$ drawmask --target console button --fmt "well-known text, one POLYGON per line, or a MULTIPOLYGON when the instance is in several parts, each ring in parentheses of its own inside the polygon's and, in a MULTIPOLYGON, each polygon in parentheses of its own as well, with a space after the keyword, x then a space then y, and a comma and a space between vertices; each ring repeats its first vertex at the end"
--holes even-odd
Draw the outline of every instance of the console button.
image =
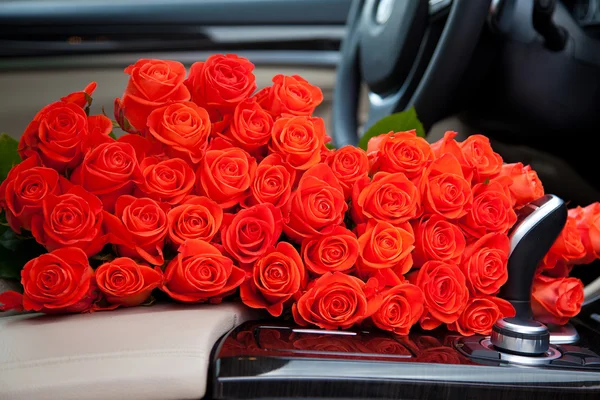
POLYGON ((589 349, 571 345, 558 345, 557 347, 561 352, 562 354, 573 355, 583 357, 599 357, 597 354, 589 349))
POLYGON ((562 357, 555 360, 551 361, 550 365, 565 366, 573 367, 582 366, 583 364, 583 360, 581 357, 572 355, 563 355, 562 357))
POLYGON ((600 357, 586 357, 584 360, 584 365, 587 366, 600 368, 600 357))

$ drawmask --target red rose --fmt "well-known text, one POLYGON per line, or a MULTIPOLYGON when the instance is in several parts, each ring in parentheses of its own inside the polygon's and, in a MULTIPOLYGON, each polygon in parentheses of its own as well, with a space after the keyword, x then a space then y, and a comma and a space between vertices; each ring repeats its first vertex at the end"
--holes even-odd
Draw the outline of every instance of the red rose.
POLYGON ((569 216, 575 218, 577 227, 581 237, 582 242, 586 251, 584 259, 577 261, 582 264, 586 264, 591 262, 600 256, 600 203, 596 202, 584 208, 579 207, 569 210, 569 216))
POLYGON ((184 102, 190 100, 190 93, 184 85, 186 71, 184 65, 176 61, 149 59, 140 59, 134 64, 127 67, 124 72, 130 76, 129 81, 122 98, 115 101, 115 114, 119 122, 125 117, 135 130, 143 133, 146 129, 148 117, 152 111, 169 103, 184 102))
POLYGON ((297 293, 305 283, 306 273, 301 257, 291 244, 281 241, 277 246, 266 252, 254 265, 251 279, 245 281, 240 288, 240 295, 244 304, 252 308, 266 309, 273 317, 278 317, 282 314, 285 303, 297 293))
POLYGON ((284 161, 281 155, 277 154, 271 154, 263 159, 257 167, 255 177, 250 188, 250 195, 243 200, 242 207, 250 207, 257 204, 266 203, 272 204, 279 208, 283 207, 288 201, 291 195, 293 184, 296 178, 296 170, 284 161))
POLYGON ((516 314, 514 307, 507 301, 496 297, 487 296, 483 297, 477 297, 469 299, 466 307, 458 319, 458 320, 451 324, 448 324, 448 328, 459 333, 463 336, 470 336, 475 334, 482 335, 487 335, 491 334, 492 328, 496 321, 505 317, 514 317, 516 314))
POLYGON ((405 174, 409 180, 416 182, 420 179, 424 171, 427 167, 434 159, 434 155, 430 145, 426 140, 416 135, 416 130, 404 132, 391 132, 384 135, 380 135, 369 141, 367 153, 371 162, 371 173, 379 171, 392 173, 401 172, 405 174))
POLYGON ((45 196, 42 202, 42 213, 34 215, 31 222, 32 234, 38 243, 44 246, 50 251, 65 247, 76 247, 81 249, 90 257, 98 253, 108 241, 107 230, 102 224, 108 213, 103 210, 102 203, 98 198, 79 186, 74 186, 63 194, 58 195, 52 194, 45 196))
POLYGON ((165 153, 165 147, 159 142, 151 140, 138 134, 126 134, 118 138, 117 142, 130 144, 135 149, 135 153, 138 164, 148 157, 157 157, 161 159, 165 159, 169 157, 165 153))
POLYGON ((422 328, 426 330, 434 329, 443 323, 449 324, 455 322, 459 317, 465 308, 469 297, 469 292, 467 288, 465 278, 458 266, 438 261, 429 261, 423 265, 419 271, 409 275, 410 281, 418 286, 423 292, 425 300, 425 312, 421 318, 420 323, 422 328))
POLYGON ((244 209, 233 215, 227 215, 228 221, 224 222, 224 226, 221 231, 221 240, 226 252, 239 262, 243 264, 249 264, 255 262, 269 250, 269 248, 275 245, 281 236, 283 224, 281 211, 270 203, 256 205, 248 209, 244 209))
POLYGON ((551 253, 547 253, 539 264, 535 274, 542 274, 550 277, 559 278, 568 277, 573 269, 574 265, 566 262, 561 258, 555 254, 551 253))
POLYGON ((305 79, 297 75, 292 76, 276 75, 272 80, 274 85, 268 88, 262 89, 256 96, 260 104, 266 109, 275 117, 285 114, 297 116, 308 116, 312 115, 315 109, 323 100, 323 95, 321 89, 308 83, 305 79))
POLYGON ((431 148, 434 153, 434 157, 437 159, 448 153, 453 155, 460 164, 464 178, 469 182, 471 182, 474 172, 474 168, 467 162, 459 144, 455 139, 457 132, 451 131, 446 131, 444 137, 436 142, 431 144, 431 148))
POLYGON ((586 248, 582 241, 582 237, 579 230, 578 231, 577 221, 573 216, 568 217, 565 225, 561 232, 549 251, 551 253, 568 263, 575 263, 585 258, 587 253, 586 248))
POLYGON ((187 79, 185 83, 192 95, 192 101, 208 110, 213 120, 217 121, 219 116, 232 113, 236 105, 249 98, 256 88, 255 77, 253 73, 254 66, 249 60, 232 54, 226 55, 212 55, 204 62, 197 62, 192 65, 187 79))
POLYGON ((296 242, 301 243, 304 238, 320 234, 322 230, 331 226, 339 225, 343 222, 344 214, 347 209, 347 205, 344 199, 343 190, 337 179, 329 167, 324 164, 318 164, 305 172, 300 180, 296 190, 285 207, 284 215, 288 217, 283 229, 286 235, 296 242))
POLYGON ((135 183, 141 183, 142 175, 136 157, 136 151, 131 144, 117 141, 113 141, 99 145, 87 153, 82 163, 73 172, 71 176, 71 182, 82 187, 99 198, 102 202, 105 210, 112 212, 116 201, 119 196, 132 193, 135 183))
POLYGON ((178 206, 170 210, 167 215, 168 227, 168 236, 170 240, 176 247, 182 244, 189 239, 195 239, 210 242, 220 229, 223 219, 223 211, 221 207, 213 201, 206 197, 196 196, 189 196, 178 206))
POLYGON ((358 278, 339 272, 325 274, 314 281, 312 285, 292 307, 295 322, 301 326, 314 325, 324 329, 347 329, 371 315, 378 307, 379 303, 368 299, 365 293, 366 284, 358 278))
POLYGON ((416 286, 407 282, 401 284, 384 290, 380 295, 383 299, 381 306, 371 317, 374 324, 381 329, 394 332, 395 334, 406 335, 409 333, 411 327, 418 322, 424 311, 424 297, 422 291, 416 286))
POLYGON ((257 166, 256 160, 247 153, 241 149, 233 147, 228 143, 221 139, 215 139, 212 142, 197 172, 197 191, 201 194, 205 195, 219 204, 225 209, 230 208, 238 204, 245 196, 254 178, 257 166))
POLYGON ((393 226, 391 223, 371 221, 367 225, 365 231, 360 234, 358 238, 359 250, 359 256, 357 265, 361 270, 376 269, 383 269, 392 268, 397 275, 403 275, 409 271, 413 264, 411 252, 414 248, 414 235, 410 232, 402 228, 393 226))
POLYGON ((473 199, 470 183, 465 178, 463 174, 463 170, 457 158, 450 153, 441 156, 432 163, 425 172, 420 184, 421 194, 426 214, 438 214, 449 219, 456 219, 465 215, 471 207, 473 199))
POLYGON ((334 226, 331 231, 323 235, 319 235, 305 238, 302 242, 302 248, 301 252, 307 269, 316 274, 322 275, 328 272, 347 271, 353 267, 358 257, 359 247, 358 241, 354 233, 342 226, 334 226))
POLYGON ((198 240, 188 240, 180 247, 178 256, 169 263, 164 273, 165 282, 160 288, 173 299, 187 303, 199 303, 208 301, 219 302, 222 298, 232 294, 235 290, 245 280, 245 272, 241 269, 236 267, 231 259, 222 255, 218 249, 208 243, 198 240))
POLYGON ((466 246, 466 241, 463 233, 458 226, 439 215, 435 214, 424 218, 415 223, 415 249, 413 256, 414 263, 417 268, 430 260, 437 260, 458 265, 466 246))
POLYGON ((400 225, 407 221, 418 217, 421 211, 419 206, 420 202, 420 197, 416 186, 402 173, 394 173, 378 172, 373 178, 371 182, 364 178, 356 183, 353 190, 352 199, 352 214, 353 218, 356 223, 366 222, 370 219, 374 219, 378 221, 388 222, 394 225, 400 225))
POLYGON ((178 205, 193 190, 196 180, 196 176, 193 170, 184 160, 177 158, 173 158, 162 161, 155 157, 150 157, 143 160, 140 166, 142 171, 143 179, 143 183, 139 185, 136 193, 142 197, 143 195, 161 202, 165 202, 172 205, 178 205))
POLYGON ((170 104, 153 110, 149 115, 147 121, 148 127, 148 131, 151 137, 158 142, 164 145, 168 154, 172 157, 181 158, 193 164, 199 163, 203 157, 208 145, 209 136, 211 132, 211 123, 207 111, 193 103, 189 102, 170 104))
POLYGON ((92 295, 94 271, 89 264, 87 256, 80 248, 66 247, 42 255, 27 262, 21 272, 21 283, 24 289, 24 295, 13 292, 7 292, 0 294, 0 303, 4 304, 0 310, 16 309, 48 313, 75 312, 87 311, 94 299, 92 295))
POLYGON ((416 357, 415 361, 426 364, 437 363, 448 365, 457 364, 461 364, 461 358, 459 353, 452 347, 441 346, 439 347, 435 347, 429 348, 423 351, 416 357))
POLYGON ((500 173, 503 163, 502 157, 493 151, 488 138, 482 135, 473 135, 468 137, 465 141, 460 144, 461 150, 468 165, 472 167, 474 171, 474 182, 479 183, 496 176, 500 173))
POLYGON ((517 217, 512 207, 511 199, 507 197, 501 185, 497 182, 491 182, 488 184, 478 184, 473 187, 473 201, 472 208, 461 221, 461 226, 466 234, 477 238, 482 236, 487 233, 498 233, 505 234, 517 222, 517 217))
POLYGON ((508 272, 507 265, 510 252, 510 240, 505 234, 491 233, 482 237, 468 246, 465 251, 462 260, 461 268, 466 278, 466 282, 469 289, 473 295, 495 295, 506 282, 508 278, 508 272))
POLYGON ((164 264, 163 246, 168 227, 166 214, 171 207, 167 204, 158 202, 149 198, 136 198, 125 194, 116 201, 115 216, 110 216, 107 220, 108 229, 119 239, 117 250, 120 256, 142 259, 153 265, 160 265, 164 264))
POLYGON ((154 269, 147 266, 138 264, 130 258, 122 257, 103 264, 96 271, 96 277, 98 288, 104 295, 107 301, 113 305, 126 306, 136 306, 147 300, 153 289, 157 288, 162 282, 162 271, 158 268, 154 269))
POLYGON ((60 99, 63 102, 68 103, 72 103, 82 108, 90 105, 91 101, 91 97, 97 86, 97 82, 90 82, 83 91, 74 92, 60 99))
MULTIPOLYGON (((412 356, 411 352, 401 343, 397 339, 397 337, 382 337, 372 336, 370 335, 370 339, 363 344, 368 350, 370 354, 381 354, 385 356, 402 356, 406 358, 411 358, 412 356)), ((386 357, 386 361, 390 360, 386 357)))
POLYGON ((271 133, 273 125, 273 119, 270 114, 261 107, 253 97, 238 104, 235 109, 233 117, 230 122, 229 127, 222 136, 235 145, 251 153, 253 153, 262 147, 266 146, 271 138, 271 133))
POLYGON ((352 194, 352 190, 356 182, 362 178, 368 177, 369 167, 369 163, 367 155, 365 151, 359 148, 352 146, 345 146, 327 154, 326 161, 339 181, 343 189, 346 199, 350 198, 352 194))
POLYGON ((42 213, 42 202, 48 194, 58 195, 70 187, 70 183, 58 174, 55 170, 42 167, 40 159, 37 155, 27 159, 13 167, 9 172, 7 177, 0 186, 0 207, 4 209, 7 221, 13 231, 20 233, 22 228, 31 231, 31 220, 33 215, 42 213))
POLYGON ((532 309, 535 319, 541 322, 562 325, 566 324, 570 318, 575 316, 580 312, 584 297, 584 287, 581 281, 576 278, 554 278, 537 275, 534 280, 531 299, 532 309))
POLYGON ((306 170, 315 165, 321 162, 321 151, 325 143, 325 125, 323 119, 303 116, 297 117, 283 117, 275 121, 271 134, 272 140, 268 148, 273 152, 281 154, 286 162, 298 170, 306 170))
POLYGON ((522 206, 543 196, 544 194, 544 188, 537 174, 529 165, 525 166, 521 163, 516 163, 512 164, 504 164, 501 169, 500 175, 509 177, 512 179, 512 183, 509 187, 511 195, 517 207, 522 206))

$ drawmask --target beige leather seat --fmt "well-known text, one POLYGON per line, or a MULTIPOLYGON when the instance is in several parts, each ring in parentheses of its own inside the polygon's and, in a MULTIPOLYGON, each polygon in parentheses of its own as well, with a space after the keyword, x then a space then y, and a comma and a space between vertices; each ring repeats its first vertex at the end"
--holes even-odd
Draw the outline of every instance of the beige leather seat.
POLYGON ((77 400, 92 399, 200 399, 205 395, 210 354, 213 346, 219 338, 231 329, 256 315, 241 304, 226 303, 219 305, 161 305, 79 315, 45 316, 38 314, 16 315, 0 318, 0 400, 71 399, 77 400))

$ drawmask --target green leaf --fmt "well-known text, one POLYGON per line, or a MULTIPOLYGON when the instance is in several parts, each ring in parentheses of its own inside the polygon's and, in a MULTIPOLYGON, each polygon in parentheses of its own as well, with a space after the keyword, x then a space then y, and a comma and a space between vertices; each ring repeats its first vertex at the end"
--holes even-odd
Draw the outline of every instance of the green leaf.
POLYGON ((377 122, 370 128, 365 133, 361 138, 359 142, 359 147, 365 150, 367 149, 369 139, 370 139, 379 135, 391 132, 401 132, 415 129, 418 137, 425 137, 425 133, 423 125, 419 120, 415 109, 412 107, 405 111, 393 114, 383 118, 377 122))
POLYGON ((328 149, 332 150, 336 150, 336 147, 331 143, 326 143, 325 145, 328 149))
POLYGON ((5 180, 11 168, 15 165, 22 161, 17 151, 18 145, 18 141, 4 133, 0 134, 0 182, 5 180))
POLYGON ((117 139, 116 135, 112 132, 111 132, 108 136, 116 140, 117 139))
POLYGON ((0 226, 0 279, 9 279, 20 280, 20 274, 23 267, 28 261, 38 256, 47 252, 44 247, 38 244, 33 238, 16 234, 8 227, 0 226))
POLYGON ((484 182, 483 183, 483 184, 488 185, 490 182, 490 178, 486 178, 484 182))

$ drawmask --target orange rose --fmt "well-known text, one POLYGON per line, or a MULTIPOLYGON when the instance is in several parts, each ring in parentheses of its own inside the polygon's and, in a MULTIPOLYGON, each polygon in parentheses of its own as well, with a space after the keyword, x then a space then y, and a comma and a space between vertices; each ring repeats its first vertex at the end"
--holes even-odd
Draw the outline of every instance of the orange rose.
POLYGON ((267 144, 271 138, 271 133, 273 126, 273 119, 270 114, 261 107, 253 97, 238 104, 235 109, 233 117, 229 125, 229 128, 222 136, 236 146, 241 148, 251 153, 256 151, 267 144))
POLYGON ((281 211, 270 203, 260 204, 250 208, 241 210, 234 215, 227 214, 221 232, 221 241, 225 250, 236 260, 243 264, 249 264, 253 263, 266 253, 271 247, 275 245, 281 236, 283 224, 281 211))
POLYGON ((161 283, 162 279, 162 272, 158 267, 154 269, 147 266, 138 264, 130 258, 122 257, 103 264, 96 271, 96 278, 99 290, 103 293, 107 301, 113 305, 126 306, 136 306, 147 300, 153 289, 157 288, 161 283))
POLYGON ((464 178, 469 182, 471 182, 474 172, 474 168, 467 162, 459 144, 455 139, 457 132, 451 131, 446 131, 444 137, 436 142, 431 144, 431 148, 435 158, 439 158, 443 155, 448 153, 453 155, 460 164, 464 178))
POLYGON ((428 217, 424 217, 415 224, 415 250, 413 254, 414 263, 417 268, 430 260, 437 260, 455 264, 459 262, 465 249, 466 243, 465 236, 459 227, 439 215, 435 214, 428 217))
POLYGON ((198 240, 187 240, 179 249, 179 255, 168 264, 164 274, 165 280, 160 289, 176 300, 187 303, 218 302, 223 298, 235 292, 236 288, 241 285, 245 278, 245 271, 235 266, 230 258, 226 257, 215 247, 205 242, 198 240))
POLYGON ((268 251, 260 258, 256 262, 253 268, 251 279, 245 281, 240 288, 240 295, 244 304, 252 308, 265 309, 274 317, 278 317, 282 314, 285 303, 297 293, 305 283, 306 273, 301 257, 291 244, 284 242, 279 242, 276 247, 268 251))
POLYGON ((177 247, 189 239, 196 239, 210 242, 218 232, 221 226, 223 218, 223 210, 218 204, 206 197, 196 196, 188 196, 180 205, 170 210, 167 215, 168 231, 168 236, 172 244, 177 247))
POLYGON ((359 251, 358 266, 361 270, 370 269, 381 269, 392 268, 397 275, 403 275, 409 271, 413 264, 411 252, 414 248, 414 235, 410 232, 386 222, 382 222, 370 221, 367 225, 365 231, 358 236, 359 251))
POLYGON ((328 272, 347 271, 353 267, 358 257, 359 247, 358 241, 354 233, 342 226, 334 226, 331 231, 323 235, 319 235, 305 238, 302 242, 302 248, 301 252, 307 269, 315 274, 322 275, 328 272))
POLYGON ((371 317, 374 324, 381 329, 394 332, 395 334, 406 335, 409 333, 411 327, 418 322, 424 311, 424 297, 420 288, 412 284, 406 282, 386 290, 379 294, 383 299, 381 306, 371 317))
POLYGON ((462 313, 466 306, 469 296, 465 278, 458 266, 438 261, 429 261, 423 265, 419 271, 409 275, 410 282, 415 284, 422 290, 425 300, 425 311, 420 320, 421 327, 426 330, 434 329, 443 323, 450 324, 456 321, 462 313))
POLYGON ((482 236, 487 233, 507 233, 512 226, 516 223, 517 217, 512 207, 511 199, 507 197, 501 185, 497 182, 491 182, 488 184, 478 184, 473 187, 473 204, 471 209, 467 214, 460 222, 460 224, 466 234, 477 238, 482 236))
POLYGON ((297 188, 284 208, 284 214, 287 219, 284 226, 284 231, 288 237, 300 244, 304 238, 317 235, 323 230, 331 226, 339 225, 343 222, 344 214, 347 209, 347 205, 345 201, 342 188, 330 167, 325 164, 319 164, 306 171, 300 180, 297 188))
POLYGON ((437 159, 429 166, 420 182, 420 189, 426 214, 438 214, 449 219, 457 219, 465 215, 471 207, 473 198, 470 183, 463 177, 463 171, 459 162, 451 153, 447 153, 437 159))
POLYGON ((286 117, 278 119, 275 123, 271 134, 272 140, 268 148, 273 152, 281 154, 286 162, 296 169, 301 170, 306 170, 317 164, 321 161, 321 151, 325 143, 325 125, 323 119, 301 116, 299 117, 286 117))
POLYGON ((344 146, 344 147, 328 153, 326 158, 326 162, 330 167, 342 186, 346 199, 350 199, 354 185, 359 179, 368 177, 369 167, 369 163, 367 155, 365 151, 359 148, 352 146, 344 146))
POLYGON ((233 207, 239 203, 245 196, 254 178, 257 166, 256 160, 243 150, 232 146, 222 139, 215 139, 212 142, 197 172, 197 190, 199 194, 205 195, 219 204, 225 209, 233 207))
POLYGON ((575 278, 552 278, 541 275, 537 275, 534 279, 532 293, 532 309, 535 319, 541 322, 562 325, 566 324, 570 318, 575 316, 580 312, 584 297, 584 287, 581 281, 575 278))
POLYGON ((208 110, 212 120, 218 120, 220 116, 232 113, 236 105, 249 98, 256 88, 255 77, 253 73, 254 65, 248 60, 233 54, 223 55, 218 54, 210 56, 205 62, 197 62, 192 65, 185 84, 189 89, 192 95, 192 101, 208 110))
POLYGON ((468 246, 465 251, 462 260, 461 268, 466 278, 467 286, 473 295, 494 295, 499 292, 501 286, 505 284, 508 278, 508 271, 507 266, 510 249, 510 240, 505 234, 491 233, 482 237, 468 246))
POLYGON ((301 326, 316 325, 323 329, 347 329, 368 317, 379 307, 378 303, 367 298, 365 291, 367 285, 359 279, 341 272, 326 273, 314 281, 312 285, 292 307, 295 322, 301 326))
POLYGON ((183 83, 186 75, 185 67, 179 62, 166 60, 140 59, 134 64, 127 67, 124 72, 130 76, 129 81, 122 98, 115 101, 115 116, 118 121, 122 122, 124 116, 137 132, 145 132, 148 118, 152 111, 169 103, 189 101, 190 93, 183 83))
POLYGON ((600 257, 600 203, 596 202, 584 208, 579 207, 569 210, 569 216, 575 218, 577 227, 581 237, 582 242, 585 248, 586 254, 584 258, 578 262, 582 264, 586 264, 590 263, 595 259, 600 257))
POLYGON ((557 255, 553 253, 547 253, 539 264, 535 274, 543 274, 547 276, 557 278, 568 277, 570 274, 575 264, 570 264, 566 262, 561 258, 557 255))
POLYGON ((310 116, 318 105, 323 101, 323 95, 321 89, 308 83, 305 79, 297 75, 292 76, 276 75, 272 80, 274 86, 263 89, 256 96, 260 104, 266 109, 275 117, 285 114, 300 116, 310 116))
POLYGON ((375 140, 372 138, 369 142, 367 153, 371 162, 371 173, 381 171, 393 173, 398 172, 404 173, 408 179, 414 182, 419 180, 427 166, 434 160, 434 155, 430 145, 425 139, 417 136, 415 130, 404 132, 391 132, 387 134, 377 136, 375 140))
POLYGON ((285 206, 291 196, 292 186, 296 178, 296 170, 284 161, 281 155, 277 154, 271 154, 262 160, 258 166, 255 177, 250 188, 250 195, 243 200, 242 207, 250 207, 257 204, 266 203, 272 204, 279 208, 285 206))
POLYGON ((356 223, 366 222, 371 219, 379 221, 388 222, 394 225, 399 225, 411 219, 417 218, 420 214, 420 197, 416 186, 402 173, 392 173, 380 172, 374 175, 372 182, 368 182, 368 179, 362 179, 357 182, 354 187, 352 197, 352 217, 356 223))
POLYGON ((458 320, 451 324, 448 324, 448 329, 458 332, 463 336, 470 336, 475 334, 482 335, 487 335, 491 334, 492 328, 496 321, 505 317, 514 317, 516 314, 514 307, 507 301, 496 297, 487 296, 485 297, 478 297, 469 299, 466 307, 458 320))
POLYGON ((513 164, 504 164, 501 169, 500 176, 506 176, 512 178, 512 183, 509 187, 510 192, 515 204, 517 207, 522 206, 543 196, 544 194, 544 188, 537 174, 529 165, 525 166, 521 163, 515 163, 513 164))
POLYGON ((164 145, 168 154, 172 157, 176 157, 181 158, 193 164, 199 163, 204 156, 208 143, 211 127, 209 116, 206 110, 190 102, 170 104, 156 109, 149 114, 147 122, 149 135, 159 143, 164 145))
POLYGON ((461 150, 468 165, 472 167, 474 171, 474 182, 479 183, 496 176, 501 172, 503 161, 500 155, 494 152, 491 146, 488 138, 482 135, 473 135, 468 137, 465 141, 460 144, 461 150))
POLYGON ((177 205, 193 190, 196 180, 196 176, 193 170, 184 160, 177 158, 168 159, 163 161, 155 157, 148 157, 142 161, 140 167, 142 171, 143 181, 138 187, 136 194, 140 197, 148 197, 156 200, 160 202, 165 202, 171 205, 177 205))
POLYGON ((577 226, 577 220, 573 217, 568 217, 565 225, 563 229, 549 251, 551 253, 568 263, 575 263, 582 259, 584 259, 587 253, 577 226))

